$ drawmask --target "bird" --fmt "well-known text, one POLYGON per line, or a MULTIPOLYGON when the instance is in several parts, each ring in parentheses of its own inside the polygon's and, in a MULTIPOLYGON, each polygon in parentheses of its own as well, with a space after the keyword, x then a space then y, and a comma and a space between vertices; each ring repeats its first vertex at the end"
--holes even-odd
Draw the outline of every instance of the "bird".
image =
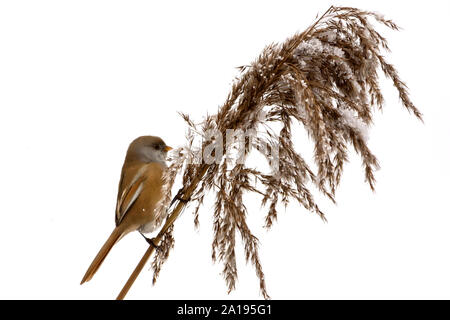
POLYGON ((82 279, 81 284, 90 281, 99 268, 114 245, 127 234, 133 231, 139 231, 150 244, 156 247, 151 239, 146 238, 144 234, 152 232, 158 227, 158 223, 162 220, 155 210, 156 205, 162 196, 162 177, 163 173, 166 168, 166 158, 168 151, 172 150, 172 147, 167 146, 161 138, 154 136, 141 136, 132 141, 128 148, 122 168, 118 191, 115 214, 115 224, 116 226, 90 265, 82 279))

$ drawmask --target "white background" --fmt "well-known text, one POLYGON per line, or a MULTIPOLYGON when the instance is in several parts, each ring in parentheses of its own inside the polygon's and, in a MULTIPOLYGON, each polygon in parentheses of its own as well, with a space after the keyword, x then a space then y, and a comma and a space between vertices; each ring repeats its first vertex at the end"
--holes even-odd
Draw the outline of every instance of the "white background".
MULTIPOLYGON (((225 98, 238 66, 251 62, 267 44, 283 40, 297 31, 304 30, 319 12, 326 11, 331 1, 157 1, 0 1, 0 227, 0 299, 111 299, 115 297, 147 247, 138 234, 130 234, 118 243, 92 281, 81 287, 79 283, 87 267, 114 227, 114 209, 120 170, 128 143, 138 135, 158 135, 175 148, 184 142, 185 125, 176 112, 183 110, 199 121, 207 112, 214 113, 225 98)), ((409 86, 413 100, 424 114, 425 124, 420 123, 401 107, 396 93, 389 83, 382 81, 387 103, 383 112, 377 114, 369 145, 381 162, 376 194, 364 182, 360 159, 353 153, 345 173, 335 206, 321 197, 317 198, 330 221, 326 223, 294 203, 280 212, 279 221, 269 233, 262 228, 264 212, 259 209, 259 198, 247 198, 252 229, 261 241, 260 253, 270 295, 275 299, 450 298, 450 212, 448 203, 450 115, 448 79, 448 1, 380 1, 344 1, 336 3, 381 12, 402 26, 403 32, 392 32, 380 26, 380 30, 388 37, 393 52, 388 56, 409 86)), ((127 296, 133 299, 222 299, 261 298, 253 267, 244 263, 240 241, 238 251, 239 280, 236 291, 228 295, 220 273, 222 266, 211 263, 212 211, 208 201, 201 211, 200 231, 194 231, 192 214, 187 209, 176 224, 176 245, 155 286, 151 286, 151 272, 145 269, 127 296)), ((298 150, 310 156, 311 143, 298 143, 298 150)))

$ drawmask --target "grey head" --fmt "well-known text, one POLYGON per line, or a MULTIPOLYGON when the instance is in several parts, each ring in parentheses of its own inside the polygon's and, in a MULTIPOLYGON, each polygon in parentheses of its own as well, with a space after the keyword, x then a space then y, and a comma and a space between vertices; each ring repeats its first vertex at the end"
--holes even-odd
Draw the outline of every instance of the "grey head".
POLYGON ((166 156, 168 151, 172 149, 172 148, 166 145, 164 141, 160 138, 155 136, 142 136, 137 138, 130 144, 128 149, 127 154, 125 161, 127 162, 138 161, 147 163, 156 162, 161 163, 165 165, 166 156))

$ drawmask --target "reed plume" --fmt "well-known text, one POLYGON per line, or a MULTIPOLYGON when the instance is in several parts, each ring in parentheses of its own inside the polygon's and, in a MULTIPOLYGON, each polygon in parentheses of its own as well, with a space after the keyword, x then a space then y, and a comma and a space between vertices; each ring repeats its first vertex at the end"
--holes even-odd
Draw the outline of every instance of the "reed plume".
MULTIPOLYGON (((215 115, 208 115, 198 123, 185 114, 181 114, 188 127, 186 145, 172 152, 170 165, 165 175, 165 196, 157 209, 170 212, 164 226, 155 241, 161 244, 152 264, 155 281, 174 244, 173 223, 187 203, 193 205, 194 219, 197 226, 199 213, 206 193, 214 194, 212 259, 223 264, 223 275, 229 292, 235 289, 237 277, 235 249, 237 234, 243 241, 246 261, 251 262, 255 268, 262 296, 269 299, 258 251, 258 241, 247 223, 247 210, 242 197, 248 192, 262 196, 262 204, 266 207, 265 226, 269 229, 277 219, 279 206, 294 201, 325 219, 325 215, 316 203, 311 188, 315 188, 333 201, 343 173, 344 163, 348 161, 348 149, 352 146, 361 157, 367 182, 373 191, 375 187, 374 171, 378 168, 378 161, 367 145, 368 128, 372 125, 374 111, 383 107, 384 101, 379 82, 380 72, 391 79, 405 108, 421 120, 421 114, 411 101, 405 84, 400 78, 394 66, 388 63, 381 52, 390 50, 386 40, 374 27, 375 23, 398 31, 398 25, 378 14, 348 7, 331 7, 303 33, 296 34, 282 43, 268 45, 256 60, 249 65, 240 67, 240 75, 234 83, 226 100, 215 115), (295 147, 292 138, 292 125, 303 125, 314 144, 314 169, 295 147), (260 151, 266 158, 270 171, 264 172, 248 163, 247 158, 252 150, 260 151), (173 199, 171 192, 177 174, 182 176, 182 187, 173 199), (244 133, 244 138, 225 139, 231 132, 244 133), (239 149, 239 156, 233 158, 229 154, 239 149), (205 156, 211 157, 214 161, 206 161, 205 156)), ((138 267, 119 297, 123 298, 140 271, 138 267)), ((153 249, 149 248, 141 263, 145 263, 153 249)))

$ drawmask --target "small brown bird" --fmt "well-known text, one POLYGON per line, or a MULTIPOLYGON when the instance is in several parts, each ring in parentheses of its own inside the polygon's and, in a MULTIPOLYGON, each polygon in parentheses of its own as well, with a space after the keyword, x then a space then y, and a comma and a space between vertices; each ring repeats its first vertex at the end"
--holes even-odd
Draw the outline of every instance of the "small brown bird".
MULTIPOLYGON (((129 146, 122 169, 117 199, 115 219, 116 224, 115 228, 107 240, 94 259, 83 278, 81 284, 90 280, 97 271, 114 245, 124 236, 130 232, 137 230, 142 234, 154 231, 157 226, 155 221, 159 220, 154 211, 157 202, 161 199, 162 175, 166 167, 165 161, 167 152, 173 148, 166 145, 161 138, 153 136, 143 136, 134 140, 129 146)), ((149 243, 152 244, 151 240, 146 238, 149 243)))

